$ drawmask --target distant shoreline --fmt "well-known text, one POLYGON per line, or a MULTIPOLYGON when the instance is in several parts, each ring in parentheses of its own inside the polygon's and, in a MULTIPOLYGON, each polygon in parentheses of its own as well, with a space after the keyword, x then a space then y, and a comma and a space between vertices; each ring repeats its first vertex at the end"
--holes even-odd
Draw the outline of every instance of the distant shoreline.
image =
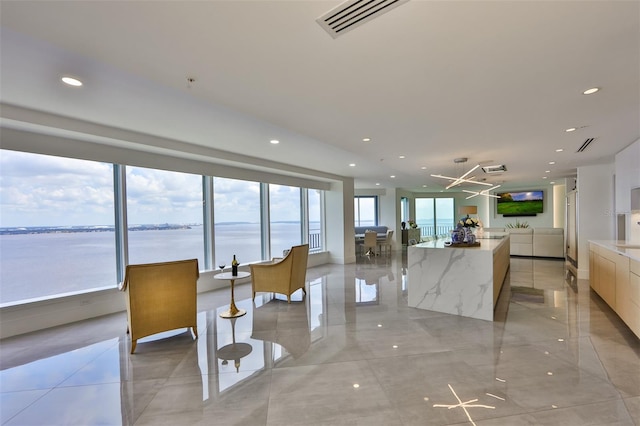
MULTIPOLYGON (((63 227, 49 227, 43 226, 41 227, 26 227, 4 228, 0 228, 0 235, 14 235, 37 234, 60 233, 76 233, 99 232, 115 232, 115 226, 85 226, 63 227)), ((193 226, 202 226, 200 225, 188 225, 166 224, 159 224, 157 225, 140 225, 132 226, 127 229, 130 231, 167 230, 171 230, 192 229, 193 226)))
MULTIPOLYGON (((103 232, 115 232, 115 227, 111 225, 88 225, 84 226, 41 226, 19 227, 0 227, 0 235, 22 235, 43 234, 76 233, 103 232)), ((137 231, 166 230, 186 230, 203 226, 203 224, 194 223, 188 224, 154 224, 134 225, 128 226, 128 231, 133 232, 137 231)), ((215 226, 250 225, 260 225, 248 222, 222 222, 214 224, 215 226)), ((279 221, 273 223, 299 223, 290 221, 279 221)))

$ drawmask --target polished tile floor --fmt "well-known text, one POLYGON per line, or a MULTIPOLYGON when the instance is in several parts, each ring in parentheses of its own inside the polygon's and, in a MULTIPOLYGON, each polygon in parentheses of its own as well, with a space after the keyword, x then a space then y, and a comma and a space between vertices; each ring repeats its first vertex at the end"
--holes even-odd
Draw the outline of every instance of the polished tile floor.
POLYGON ((514 258, 493 322, 465 318, 407 307, 407 281, 402 252, 390 257, 360 258, 356 264, 323 266, 308 269, 308 294, 303 302, 299 291, 291 304, 261 293, 252 304, 249 284, 236 287, 236 302, 248 314, 234 320, 221 319, 218 314, 228 308, 229 289, 199 295, 199 339, 193 340, 190 332, 180 330, 140 340, 135 354, 130 356, 124 312, 0 341, 1 424, 5 425, 192 425, 640 425, 640 341, 588 287, 588 281, 576 281, 566 272, 564 261, 514 258))

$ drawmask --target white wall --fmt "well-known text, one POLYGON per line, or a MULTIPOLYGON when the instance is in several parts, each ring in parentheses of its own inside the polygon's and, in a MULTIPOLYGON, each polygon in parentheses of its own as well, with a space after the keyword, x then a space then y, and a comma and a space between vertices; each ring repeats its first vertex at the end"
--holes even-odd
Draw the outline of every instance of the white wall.
POLYGON ((354 223, 354 186, 352 178, 346 178, 341 182, 337 182, 333 184, 330 190, 325 192, 326 244, 327 251, 330 253, 330 262, 343 264, 356 262, 354 234, 355 236, 354 223))
POLYGON ((519 223, 526 222, 531 228, 542 227, 554 227, 554 220, 556 209, 556 198, 554 194, 553 186, 549 185, 537 185, 533 184, 520 187, 511 187, 503 191, 515 191, 540 190, 544 190, 544 199, 543 212, 534 216, 512 217, 505 217, 497 213, 496 203, 496 199, 491 198, 489 209, 489 221, 490 227, 497 228, 503 228, 510 224, 515 224, 517 220, 519 223))
POLYGON ((589 278, 589 240, 615 240, 614 187, 614 162, 604 164, 579 167, 577 171, 578 225, 578 278, 583 279, 589 278))

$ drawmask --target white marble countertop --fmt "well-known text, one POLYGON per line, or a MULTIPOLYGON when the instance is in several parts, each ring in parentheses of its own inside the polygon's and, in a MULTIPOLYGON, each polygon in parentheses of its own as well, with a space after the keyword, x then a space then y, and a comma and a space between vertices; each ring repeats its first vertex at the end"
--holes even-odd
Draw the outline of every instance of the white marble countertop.
POLYGON ((451 247, 445 246, 445 242, 451 241, 448 239, 439 239, 420 243, 409 247, 410 248, 423 248, 455 250, 456 249, 469 250, 493 251, 500 245, 501 245, 504 239, 509 234, 501 233, 492 233, 488 236, 486 231, 485 234, 482 238, 477 238, 477 241, 481 243, 479 247, 451 247))
POLYGON ((637 243, 619 240, 589 240, 589 242, 596 244, 612 251, 616 252, 636 261, 640 262, 640 243, 637 243))

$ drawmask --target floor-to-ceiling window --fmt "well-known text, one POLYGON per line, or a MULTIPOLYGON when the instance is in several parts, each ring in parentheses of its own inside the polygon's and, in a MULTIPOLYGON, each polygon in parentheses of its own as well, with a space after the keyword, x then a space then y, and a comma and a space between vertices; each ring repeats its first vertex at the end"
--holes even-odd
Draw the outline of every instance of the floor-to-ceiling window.
POLYGON ((324 245, 323 238, 323 206, 322 191, 313 189, 309 189, 307 192, 308 196, 308 221, 309 227, 308 231, 309 235, 308 240, 310 251, 319 251, 323 249, 324 245))
POLYGON ((377 226, 378 222, 377 205, 377 196, 356 196, 354 199, 354 206, 355 226, 377 226))
POLYGON ((270 230, 271 256, 281 256, 284 250, 290 249, 292 246, 301 244, 302 240, 301 215, 301 199, 300 188, 280 185, 270 184, 269 186, 270 230))
POLYGON ((435 236, 447 234, 453 228, 454 222, 454 198, 416 198, 415 202, 416 218, 416 222, 421 231, 421 236, 435 236))
POLYGON ((448 234, 454 227, 455 223, 454 198, 435 198, 435 229, 434 231, 436 236, 442 236, 448 234))
POLYGON ((401 221, 406 223, 410 218, 409 215, 409 201, 407 197, 401 197, 400 205, 401 211, 400 217, 401 221))
POLYGON ((311 251, 319 252, 323 245, 323 191, 241 180, 67 158, 55 156, 0 150, 0 260, 2 264, 0 279, 0 304, 19 303, 36 298, 48 298, 105 288, 114 288, 126 264, 157 262, 193 258, 198 258, 201 271, 224 263, 229 266, 234 254, 242 264, 264 260, 280 254, 285 249, 309 240, 311 251), (263 215, 271 220, 262 221, 263 215))
POLYGON ((0 304, 35 298, 47 297, 109 286, 113 287, 116 283, 116 264, 114 246, 113 166, 105 163, 4 150, 0 150, 0 264, 0 304))
POLYGON ((127 214, 128 222, 129 263, 134 264, 198 258, 200 267, 204 268, 204 253, 202 176, 198 175, 137 167, 126 167, 127 214))
POLYGON ((214 177, 214 209, 215 265, 225 262, 228 267, 231 263, 231 259, 235 253, 240 263, 245 263, 262 260, 262 253, 261 214, 260 183, 219 177, 214 177))

